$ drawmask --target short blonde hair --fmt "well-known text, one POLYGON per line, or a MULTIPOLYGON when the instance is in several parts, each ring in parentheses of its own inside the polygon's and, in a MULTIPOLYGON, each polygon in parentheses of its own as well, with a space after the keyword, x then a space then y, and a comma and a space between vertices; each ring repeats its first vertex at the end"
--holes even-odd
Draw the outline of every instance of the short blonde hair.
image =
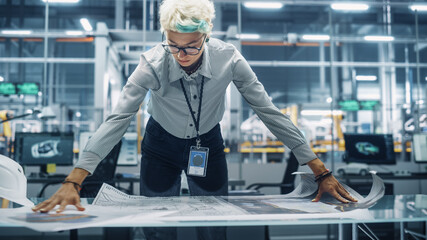
POLYGON ((163 1, 160 7, 160 16, 161 32, 169 30, 177 32, 185 33, 194 32, 198 32, 206 34, 210 34, 212 30, 212 21, 215 16, 215 11, 213 3, 209 0, 163 0, 163 1))

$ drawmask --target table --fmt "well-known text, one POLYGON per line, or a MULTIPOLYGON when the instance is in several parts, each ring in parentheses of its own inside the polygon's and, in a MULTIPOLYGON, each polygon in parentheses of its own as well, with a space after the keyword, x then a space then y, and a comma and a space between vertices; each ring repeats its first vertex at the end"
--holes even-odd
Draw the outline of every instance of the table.
MULTIPOLYGON (((392 173, 376 173, 377 177, 378 176, 384 180, 420 180, 427 179, 427 172, 413 172, 408 175, 400 175, 392 173)), ((368 180, 372 179, 370 175, 370 174, 364 176, 347 174, 348 175, 342 175, 344 176, 338 175, 337 177, 346 181, 353 180, 368 180)))
MULTIPOLYGON (((368 210, 374 218, 368 220, 348 219, 325 219, 313 218, 293 220, 273 220, 263 221, 259 220, 231 221, 194 221, 188 222, 184 221, 166 222, 146 222, 142 224, 135 222, 129 222, 123 221, 118 224, 110 225, 106 224, 100 227, 146 227, 150 226, 161 227, 178 227, 201 226, 278 226, 289 225, 338 224, 338 236, 340 240, 347 239, 347 235, 351 234, 353 240, 358 239, 358 233, 357 228, 367 223, 400 223, 400 239, 405 239, 405 223, 412 222, 422 222, 426 225, 427 217, 427 195, 385 195, 378 203, 368 210), (351 225, 350 233, 343 228, 345 224, 351 225)), ((0 223, 0 227, 19 227, 19 225, 0 223)), ((31 199, 36 203, 44 199, 31 199)), ((87 202, 91 202, 90 198, 87 202)), ((427 236, 424 232, 423 236, 427 236)))
MULTIPOLYGON (((27 183, 30 184, 34 184, 39 183, 44 184, 37 197, 42 197, 44 191, 48 186, 62 183, 62 181, 64 181, 65 176, 57 177, 53 176, 55 177, 27 177, 27 183)), ((129 183, 129 193, 133 194, 134 184, 135 183, 139 183, 141 179, 137 176, 133 176, 131 177, 116 177, 110 182, 119 183, 117 184, 124 183, 129 183)), ((244 186, 245 184, 245 180, 233 179, 229 179, 228 182, 229 186, 231 190, 235 190, 237 186, 244 186)))

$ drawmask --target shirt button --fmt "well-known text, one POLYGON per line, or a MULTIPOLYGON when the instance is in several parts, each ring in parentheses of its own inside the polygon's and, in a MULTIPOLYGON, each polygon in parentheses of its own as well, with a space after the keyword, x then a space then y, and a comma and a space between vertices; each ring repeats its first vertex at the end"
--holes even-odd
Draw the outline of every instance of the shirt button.
POLYGON ((190 127, 194 126, 192 125, 194 124, 189 124, 190 127))
POLYGON ((196 99, 197 99, 197 95, 193 95, 193 98, 196 99))
POLYGON ((190 136, 187 136, 187 138, 190 138, 190 136))

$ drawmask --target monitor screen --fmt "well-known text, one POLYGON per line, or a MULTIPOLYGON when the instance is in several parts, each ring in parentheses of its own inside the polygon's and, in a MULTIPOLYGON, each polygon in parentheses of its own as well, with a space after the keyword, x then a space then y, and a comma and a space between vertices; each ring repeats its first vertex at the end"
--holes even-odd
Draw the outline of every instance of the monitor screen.
POLYGON ((356 162, 370 164, 396 164, 396 159, 394 149, 393 137, 392 134, 344 134, 345 146, 346 151, 346 155, 344 160, 347 162, 356 162))
POLYGON ((412 150, 413 148, 415 162, 422 162, 427 163, 427 134, 414 134, 413 137, 412 150))
POLYGON ((39 92, 39 90, 40 92, 38 83, 24 82, 26 83, 16 83, 17 94, 32 95, 38 95, 39 92))
POLYGON ((14 84, 12 83, 2 82, 4 83, 0 83, 0 94, 5 95, 11 95, 16 94, 16 88, 14 84))
POLYGON ((73 153, 74 133, 27 133, 17 132, 15 135, 14 150, 15 156, 15 160, 22 165, 43 165, 47 164, 68 165, 73 165, 73 153))
POLYGON ((118 165, 137 165, 138 163, 138 156, 137 152, 138 144, 138 137, 136 132, 127 132, 129 133, 125 133, 122 139, 122 143, 118 160, 118 165))

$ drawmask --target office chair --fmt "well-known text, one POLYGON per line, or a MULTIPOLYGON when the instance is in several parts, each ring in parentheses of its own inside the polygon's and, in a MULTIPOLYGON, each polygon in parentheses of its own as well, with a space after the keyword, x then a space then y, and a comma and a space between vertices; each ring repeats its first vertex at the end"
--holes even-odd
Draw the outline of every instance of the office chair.
POLYGON ((294 185, 296 175, 291 174, 297 171, 299 166, 297 159, 293 153, 292 152, 287 160, 287 164, 284 175, 281 183, 254 183, 250 185, 245 189, 248 190, 252 190, 259 193, 259 189, 267 187, 280 187, 280 194, 285 194, 289 193, 293 191, 295 186, 294 185))
POLYGON ((80 192, 80 196, 86 198, 94 198, 97 194, 103 183, 108 183, 106 184, 114 185, 113 179, 115 175, 117 164, 118 159, 122 143, 120 140, 119 143, 115 145, 108 155, 101 161, 91 176, 87 177, 82 184, 82 188, 80 192))
MULTIPOLYGON (((105 182, 111 185, 114 185, 113 179, 114 179, 117 163, 121 147, 121 141, 117 144, 116 144, 110 152, 99 164, 92 175, 86 178, 82 184, 82 188, 80 192, 80 197, 91 198, 95 198, 101 186, 105 182)), ((44 184, 44 185, 36 197, 43 197, 45 191, 48 186, 62 183, 62 179, 61 181, 55 181, 44 184)))

